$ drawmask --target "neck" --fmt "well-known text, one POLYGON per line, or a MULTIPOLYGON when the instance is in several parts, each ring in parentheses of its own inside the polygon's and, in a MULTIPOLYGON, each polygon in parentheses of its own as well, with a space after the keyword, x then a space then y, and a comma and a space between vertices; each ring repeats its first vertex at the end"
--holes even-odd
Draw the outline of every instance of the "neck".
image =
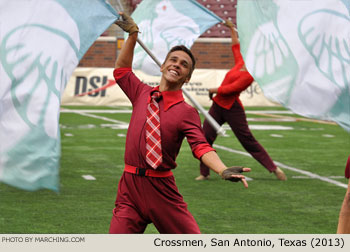
POLYGON ((166 81, 166 80, 162 78, 160 82, 159 90, 160 92, 167 91, 176 91, 181 89, 184 83, 170 83, 166 81))

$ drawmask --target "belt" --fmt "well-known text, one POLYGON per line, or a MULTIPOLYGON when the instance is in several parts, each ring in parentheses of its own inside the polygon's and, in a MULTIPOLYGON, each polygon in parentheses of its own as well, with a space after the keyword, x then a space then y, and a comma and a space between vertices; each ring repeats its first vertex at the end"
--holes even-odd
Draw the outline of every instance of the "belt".
POLYGON ((159 177, 168 177, 173 175, 172 171, 171 170, 165 171, 159 171, 152 169, 140 168, 128 165, 129 164, 125 164, 125 168, 124 171, 130 173, 135 174, 139 176, 159 177))

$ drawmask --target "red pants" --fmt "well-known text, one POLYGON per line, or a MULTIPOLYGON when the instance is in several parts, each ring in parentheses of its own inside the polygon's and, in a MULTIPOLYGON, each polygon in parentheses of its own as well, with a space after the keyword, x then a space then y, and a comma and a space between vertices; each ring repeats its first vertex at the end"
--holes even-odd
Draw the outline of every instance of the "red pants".
POLYGON ((200 230, 195 220, 191 214, 187 209, 187 205, 183 200, 183 196, 179 193, 173 176, 159 178, 144 176, 140 176, 126 172, 124 172, 120 180, 118 187, 118 191, 110 227, 109 233, 121 234, 134 233, 143 233, 149 223, 153 223, 159 232, 165 234, 199 234, 200 230))
MULTIPOLYGON (((233 105, 230 110, 225 109, 221 107, 214 102, 209 111, 209 113, 217 122, 220 126, 227 122, 230 126, 233 132, 246 151, 250 153, 254 158, 268 170, 272 173, 276 168, 276 166, 266 151, 254 137, 249 129, 247 121, 245 112, 241 105, 236 101, 233 105)), ((203 128, 207 141, 211 146, 215 140, 217 136, 216 132, 209 123, 205 120, 203 124, 203 128)), ((200 174, 205 176, 209 175, 209 168, 202 163, 200 165, 200 174)))

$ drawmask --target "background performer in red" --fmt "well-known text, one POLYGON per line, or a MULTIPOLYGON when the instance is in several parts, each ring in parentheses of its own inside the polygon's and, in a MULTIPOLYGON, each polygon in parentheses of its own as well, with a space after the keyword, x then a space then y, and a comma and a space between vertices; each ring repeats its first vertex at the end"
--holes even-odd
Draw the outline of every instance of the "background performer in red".
MULTIPOLYGON (((214 101, 208 113, 216 120, 219 125, 223 125, 226 121, 230 126, 235 135, 245 149, 261 164, 270 172, 275 174, 279 180, 286 180, 287 178, 283 171, 275 165, 267 152, 254 137, 249 129, 244 109, 239 97, 241 92, 251 85, 254 79, 247 70, 240 51, 240 46, 237 34, 231 21, 227 20, 224 24, 231 30, 232 48, 235 65, 226 75, 220 87, 209 89, 209 97, 214 101), (217 96, 213 97, 214 93, 217 96)), ((205 136, 209 144, 212 145, 217 136, 215 129, 213 129, 206 119, 203 124, 205 136)), ((209 168, 201 161, 200 168, 200 175, 195 180, 205 180, 209 178, 209 168)))

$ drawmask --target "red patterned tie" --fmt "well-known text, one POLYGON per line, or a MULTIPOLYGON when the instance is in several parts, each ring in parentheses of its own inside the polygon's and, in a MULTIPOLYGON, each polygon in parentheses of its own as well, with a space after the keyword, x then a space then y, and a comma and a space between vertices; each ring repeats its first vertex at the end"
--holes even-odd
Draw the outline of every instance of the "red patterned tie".
POLYGON ((160 116, 158 100, 160 99, 161 95, 160 91, 156 91, 151 94, 151 100, 148 106, 147 110, 146 131, 146 162, 155 170, 162 162, 161 136, 160 127, 160 116))

